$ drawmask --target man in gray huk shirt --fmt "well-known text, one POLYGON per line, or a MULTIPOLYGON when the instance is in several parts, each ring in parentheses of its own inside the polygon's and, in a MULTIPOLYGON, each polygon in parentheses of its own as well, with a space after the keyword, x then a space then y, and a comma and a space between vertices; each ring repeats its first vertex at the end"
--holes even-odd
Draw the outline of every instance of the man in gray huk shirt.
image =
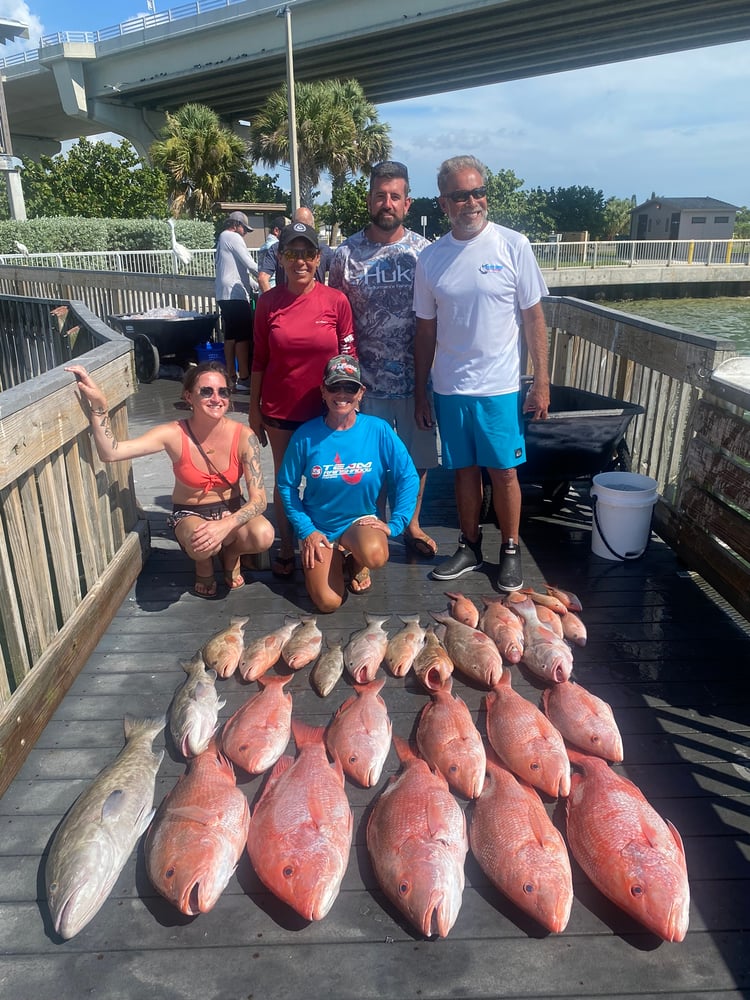
POLYGON ((363 411, 385 419, 403 440, 419 474, 420 486, 415 512, 404 532, 405 544, 421 555, 431 559, 436 553, 438 545, 420 527, 419 518, 427 470, 438 465, 435 429, 419 429, 414 422, 414 370, 413 347, 416 324, 413 306, 413 285, 416 259, 429 241, 402 225, 410 206, 408 172, 404 164, 392 160, 375 165, 371 173, 367 205, 371 220, 369 225, 349 238, 336 249, 329 273, 329 285, 345 292, 353 312, 356 342, 362 377, 367 391, 362 403, 363 411))

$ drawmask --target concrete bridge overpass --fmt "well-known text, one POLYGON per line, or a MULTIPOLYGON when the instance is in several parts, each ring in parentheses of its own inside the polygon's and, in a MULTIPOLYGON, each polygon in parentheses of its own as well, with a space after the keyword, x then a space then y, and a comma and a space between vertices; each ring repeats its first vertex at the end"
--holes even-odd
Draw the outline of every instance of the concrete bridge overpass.
MULTIPOLYGON (((297 0, 292 5, 296 76, 300 81, 335 76, 358 78, 372 102, 385 102, 750 38, 750 2, 744 0, 526 0, 297 0)), ((275 17, 280 5, 267 5, 265 0, 198 0, 175 10, 147 16, 106 32, 64 34, 47 39, 35 59, 5 67, 5 94, 14 149, 22 156, 57 152, 61 140, 113 131, 128 138, 144 154, 164 123, 164 114, 191 100, 209 104, 232 126, 248 118, 285 77, 285 35, 283 22, 275 17)))

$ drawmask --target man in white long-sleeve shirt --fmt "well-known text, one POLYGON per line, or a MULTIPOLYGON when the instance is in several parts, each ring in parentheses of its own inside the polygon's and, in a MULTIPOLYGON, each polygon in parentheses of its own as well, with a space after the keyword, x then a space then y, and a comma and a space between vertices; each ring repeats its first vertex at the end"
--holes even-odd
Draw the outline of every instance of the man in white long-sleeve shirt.
POLYGON ((215 264, 216 271, 215 297, 221 312, 224 329, 224 347, 225 361, 230 377, 234 377, 236 361, 237 375, 236 390, 249 393, 251 353, 253 333, 253 300, 258 290, 256 262, 247 247, 244 237, 251 229, 246 215, 238 210, 230 214, 217 241, 215 264))

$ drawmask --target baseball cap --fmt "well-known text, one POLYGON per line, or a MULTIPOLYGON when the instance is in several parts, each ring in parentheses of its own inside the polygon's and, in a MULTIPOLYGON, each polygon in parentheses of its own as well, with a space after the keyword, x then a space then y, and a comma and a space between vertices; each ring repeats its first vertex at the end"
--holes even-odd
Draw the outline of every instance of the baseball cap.
POLYGON ((346 355, 336 355, 329 360, 326 365, 323 381, 326 387, 341 381, 350 381, 357 382, 360 386, 364 385, 361 379, 361 372, 359 362, 353 357, 346 355))
POLYGON ((300 222, 296 222, 286 226, 283 228, 279 238, 279 246, 280 250, 284 250, 288 245, 292 241, 299 238, 304 240, 311 244, 316 250, 319 249, 319 242, 317 233, 315 229, 300 222))
POLYGON ((251 226, 249 224, 248 217, 242 211, 233 211, 228 217, 228 221, 232 221, 241 225, 242 225, 247 232, 253 231, 251 226))

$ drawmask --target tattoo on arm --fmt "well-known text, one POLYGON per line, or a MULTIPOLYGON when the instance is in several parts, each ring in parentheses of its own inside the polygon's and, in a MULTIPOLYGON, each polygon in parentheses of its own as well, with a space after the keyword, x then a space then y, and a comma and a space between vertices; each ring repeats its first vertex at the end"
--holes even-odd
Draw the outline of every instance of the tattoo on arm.
POLYGON ((246 523, 263 512, 267 506, 267 501, 261 464, 259 443, 257 437, 254 433, 250 433, 247 438, 246 448, 242 456, 244 478, 247 484, 250 500, 246 505, 236 512, 235 516, 242 525, 246 523))
POLYGON ((112 450, 116 451, 119 443, 114 434, 111 425, 108 414, 105 414, 101 420, 100 426, 103 430, 104 435, 108 440, 109 445, 112 450))

